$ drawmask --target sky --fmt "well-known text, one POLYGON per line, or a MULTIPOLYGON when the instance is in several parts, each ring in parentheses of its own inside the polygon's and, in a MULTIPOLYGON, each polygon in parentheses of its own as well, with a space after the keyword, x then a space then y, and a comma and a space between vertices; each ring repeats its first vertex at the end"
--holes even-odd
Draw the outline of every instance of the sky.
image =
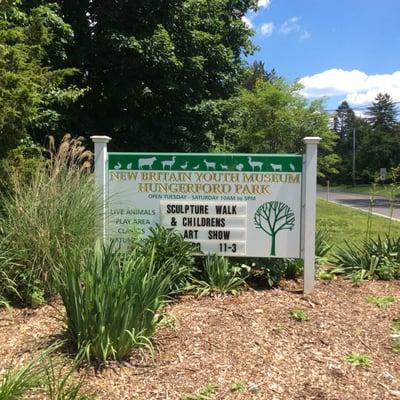
POLYGON ((260 49, 247 60, 259 60, 264 62, 268 70, 275 68, 278 74, 292 82, 298 79, 304 85, 303 94, 310 99, 326 97, 326 110, 336 109, 342 100, 347 100, 356 111, 363 113, 379 92, 389 93, 395 102, 400 102, 400 0, 258 0, 259 10, 248 14, 244 17, 245 22, 251 26, 255 33, 253 41, 260 49))

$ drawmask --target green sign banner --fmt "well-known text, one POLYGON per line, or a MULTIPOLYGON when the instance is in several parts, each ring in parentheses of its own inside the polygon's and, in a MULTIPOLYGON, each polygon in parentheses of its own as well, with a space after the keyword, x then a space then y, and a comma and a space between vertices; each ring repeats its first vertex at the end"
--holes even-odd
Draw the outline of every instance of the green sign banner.
POLYGON ((144 170, 167 171, 193 171, 244 172, 278 172, 297 173, 302 172, 302 156, 298 155, 274 154, 270 155, 250 154, 222 154, 198 153, 194 154, 188 153, 109 153, 108 166, 110 170, 144 170))

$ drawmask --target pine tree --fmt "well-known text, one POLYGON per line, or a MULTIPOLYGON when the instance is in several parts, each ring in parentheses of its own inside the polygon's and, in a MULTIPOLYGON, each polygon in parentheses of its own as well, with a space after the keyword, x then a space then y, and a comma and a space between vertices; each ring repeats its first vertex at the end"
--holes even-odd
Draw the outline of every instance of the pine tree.
POLYGON ((333 122, 333 129, 339 136, 342 141, 348 141, 351 137, 354 125, 355 118, 355 114, 353 110, 346 101, 343 101, 336 110, 333 122))
POLYGON ((396 123, 396 119, 397 113, 394 102, 391 97, 388 93, 383 94, 379 93, 372 104, 368 109, 368 119, 370 123, 374 128, 378 128, 384 130, 389 130, 395 127, 396 123))
POLYGON ((243 86, 245 88, 248 90, 254 90, 257 82, 261 80, 264 81, 273 83, 279 78, 275 70, 275 69, 268 71, 265 66, 265 63, 261 61, 254 61, 248 69, 244 79, 243 86))

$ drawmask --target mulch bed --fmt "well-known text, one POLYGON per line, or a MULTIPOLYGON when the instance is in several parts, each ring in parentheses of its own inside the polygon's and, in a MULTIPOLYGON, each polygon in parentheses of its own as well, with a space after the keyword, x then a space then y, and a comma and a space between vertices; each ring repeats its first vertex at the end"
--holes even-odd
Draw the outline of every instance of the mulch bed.
MULTIPOLYGON (((198 298, 185 296, 167 308, 173 322, 160 328, 155 337, 156 356, 154 361, 138 354, 123 363, 113 363, 103 369, 81 368, 79 375, 85 378, 85 391, 95 394, 98 399, 133 399, 137 400, 164 399, 179 400, 184 394, 195 393, 209 382, 218 385, 218 392, 209 399, 267 399, 274 400, 299 399, 334 400, 400 399, 400 355, 393 352, 391 346, 390 328, 392 320, 400 315, 400 282, 369 282, 356 286, 339 278, 331 283, 318 282, 313 294, 303 297, 301 293, 301 283, 284 282, 279 290, 248 290, 239 296, 211 297, 198 298), (365 302, 369 295, 390 295, 399 296, 397 303, 382 309, 365 302), (371 367, 354 367, 343 359, 350 353, 367 353, 373 362, 371 367), (306 310, 309 316, 309 321, 299 322, 289 317, 289 310, 296 308, 306 310), (246 388, 244 393, 230 391, 233 383, 242 383, 246 388)), ((49 344, 62 329, 60 317, 60 304, 34 309, 13 310, 12 314, 5 311, 0 312, 0 370, 27 359, 40 348, 49 344)))

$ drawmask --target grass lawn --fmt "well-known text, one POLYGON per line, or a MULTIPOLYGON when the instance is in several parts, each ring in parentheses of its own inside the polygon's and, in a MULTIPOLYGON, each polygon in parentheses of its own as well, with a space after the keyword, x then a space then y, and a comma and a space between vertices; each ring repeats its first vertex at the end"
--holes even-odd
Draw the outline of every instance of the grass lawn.
MULTIPOLYGON (((346 239, 348 241, 358 242, 362 241, 366 236, 368 216, 367 212, 360 211, 344 206, 318 199, 317 204, 317 228, 327 227, 331 235, 331 243, 335 245, 342 245, 346 239)), ((372 221, 371 236, 384 235, 389 232, 390 219, 371 215, 372 221)), ((395 221, 391 221, 390 236, 400 236, 400 223, 395 221)))
MULTIPOLYGON (((347 185, 331 186, 330 189, 331 192, 343 192, 352 193, 367 194, 367 195, 371 194, 372 185, 370 184, 368 185, 359 185, 355 186, 347 185)), ((390 184, 382 185, 378 184, 375 188, 375 195, 385 196, 389 197, 393 195, 400 198, 400 186, 398 185, 393 189, 390 184), (392 190, 394 191, 392 195, 392 190)), ((326 186, 324 186, 323 189, 326 190, 326 186)))

